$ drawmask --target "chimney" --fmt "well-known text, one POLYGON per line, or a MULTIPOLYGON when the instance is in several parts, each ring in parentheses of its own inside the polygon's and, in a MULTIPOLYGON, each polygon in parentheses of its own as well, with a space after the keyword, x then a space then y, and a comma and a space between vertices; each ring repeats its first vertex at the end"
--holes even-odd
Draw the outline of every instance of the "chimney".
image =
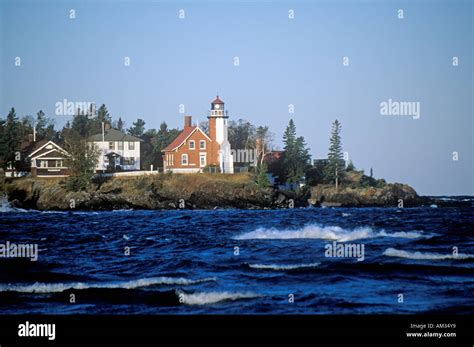
POLYGON ((187 128, 192 126, 192 116, 185 116, 184 119, 184 128, 187 128))

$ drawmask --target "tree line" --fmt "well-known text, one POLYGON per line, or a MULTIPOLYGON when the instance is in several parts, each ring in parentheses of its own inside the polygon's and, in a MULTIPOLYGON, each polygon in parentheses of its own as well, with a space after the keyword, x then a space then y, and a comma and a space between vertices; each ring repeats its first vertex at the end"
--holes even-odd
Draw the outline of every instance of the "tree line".
MULTIPOLYGON (((78 109, 76 115, 59 130, 55 129, 54 121, 41 110, 37 112, 36 117, 30 116, 18 117, 13 107, 5 119, 0 119, 0 164, 5 171, 9 162, 14 164, 14 169, 20 170, 26 153, 21 153, 22 142, 35 131, 37 142, 44 139, 52 140, 69 152, 74 160, 69 165, 74 176, 81 177, 81 181, 74 183, 81 187, 92 177, 98 154, 85 143, 89 137, 102 132, 102 123, 106 126, 139 138, 143 140, 141 147, 141 161, 143 170, 152 166, 156 168, 163 167, 162 150, 176 138, 181 130, 174 128, 169 128, 166 122, 162 122, 158 129, 146 129, 146 122, 138 117, 128 128, 120 116, 114 121, 105 104, 102 104, 94 114, 78 109)), ((327 162, 324 168, 316 170, 311 161, 310 151, 303 136, 298 136, 294 120, 290 119, 283 135, 283 150, 277 160, 267 164, 266 157, 273 149, 273 135, 267 126, 257 126, 245 120, 230 121, 228 127, 228 138, 232 149, 254 150, 255 154, 255 163, 236 163, 237 166, 247 166, 255 172, 256 182, 261 186, 269 186, 267 173, 272 173, 277 179, 278 183, 299 183, 304 177, 315 183, 333 183, 342 181, 346 172, 342 149, 341 134, 341 124, 337 119, 332 125, 327 162)), ((208 130, 208 123, 204 122, 199 125, 204 131, 208 130)))

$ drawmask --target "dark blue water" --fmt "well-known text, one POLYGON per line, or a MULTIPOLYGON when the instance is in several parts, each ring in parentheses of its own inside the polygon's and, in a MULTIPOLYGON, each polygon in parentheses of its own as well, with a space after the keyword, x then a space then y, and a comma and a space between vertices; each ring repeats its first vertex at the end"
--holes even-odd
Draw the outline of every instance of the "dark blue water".
POLYGON ((37 313, 42 314, 191 314, 211 313, 232 314, 285 314, 454 313, 474 313, 474 215, 472 206, 459 208, 432 208, 428 207, 397 209, 375 208, 263 210, 66 212, 44 212, 19 210, 6 207, 0 213, 0 242, 37 243, 40 249, 38 261, 21 258, 0 259, 0 309, 3 314, 37 313), (336 240, 343 244, 364 245, 364 259, 325 256, 325 246, 336 240), (75 303, 70 303, 71 294, 75 294, 75 303), (453 247, 457 247, 459 255, 453 255, 453 247), (126 255, 127 246, 131 254, 126 255))

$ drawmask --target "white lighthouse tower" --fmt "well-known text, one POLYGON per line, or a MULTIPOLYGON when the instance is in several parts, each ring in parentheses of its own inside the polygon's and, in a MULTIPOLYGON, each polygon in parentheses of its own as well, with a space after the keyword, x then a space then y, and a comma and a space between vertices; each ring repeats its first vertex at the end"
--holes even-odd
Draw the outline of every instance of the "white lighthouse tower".
POLYGON ((233 157, 230 144, 228 140, 228 117, 225 112, 224 107, 224 102, 217 96, 215 100, 211 104, 211 112, 209 117, 208 115, 209 123, 209 137, 218 145, 214 149, 217 153, 217 159, 222 173, 234 173, 233 161, 233 157))

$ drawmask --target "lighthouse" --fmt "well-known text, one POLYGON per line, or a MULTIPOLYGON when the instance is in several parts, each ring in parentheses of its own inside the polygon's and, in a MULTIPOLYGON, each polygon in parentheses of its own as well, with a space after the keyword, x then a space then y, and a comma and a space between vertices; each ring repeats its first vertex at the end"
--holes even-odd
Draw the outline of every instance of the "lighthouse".
POLYGON ((217 155, 217 160, 222 173, 234 173, 233 161, 233 157, 230 144, 228 140, 228 117, 225 111, 224 102, 217 96, 215 100, 211 104, 211 109, 209 117, 208 115, 209 123, 209 136, 212 140, 214 149, 210 150, 217 155))
POLYGON ((182 131, 178 135, 167 147, 162 150, 163 154, 163 172, 189 173, 206 172, 210 172, 210 167, 214 168, 218 167, 221 173, 230 174, 234 173, 232 149, 228 140, 228 117, 224 108, 224 102, 217 96, 215 100, 211 103, 211 110, 208 116, 208 134, 198 125, 193 125, 191 115, 184 116, 184 126, 182 131))

